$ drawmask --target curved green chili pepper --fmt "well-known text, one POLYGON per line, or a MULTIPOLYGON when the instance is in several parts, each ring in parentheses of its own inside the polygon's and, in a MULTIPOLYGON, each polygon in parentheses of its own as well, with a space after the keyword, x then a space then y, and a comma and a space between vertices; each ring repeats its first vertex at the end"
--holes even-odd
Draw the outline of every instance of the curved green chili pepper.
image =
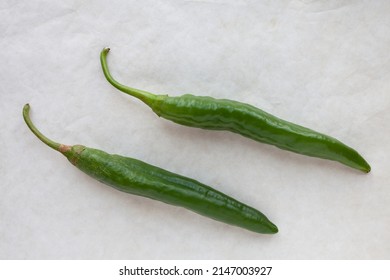
POLYGON ((161 201, 170 204, 183 207, 207 217, 252 231, 259 233, 271 234, 279 232, 277 227, 263 214, 257 210, 238 201, 212 188, 187 177, 181 176, 132 158, 109 154, 103 151, 79 145, 69 146, 57 143, 49 139, 42 134, 38 130, 31 121, 29 115, 30 106, 26 104, 23 109, 23 116, 26 123, 32 132, 44 143, 55 150, 61 152, 69 161, 83 172, 104 183, 121 191, 161 201))
POLYGON ((157 95, 144 91, 125 86, 116 81, 111 75, 107 67, 106 57, 110 49, 106 47, 101 53, 101 63, 104 74, 106 78, 113 86, 122 91, 141 100, 149 106, 157 115, 182 125, 206 129, 217 130, 226 130, 239 134, 257 141, 274 145, 282 149, 309 156, 321 158, 336 161, 351 167, 368 173, 371 169, 369 165, 358 152, 334 138, 278 118, 251 105, 231 100, 223 99, 215 99, 211 97, 201 96, 196 96, 188 94, 176 97, 170 97, 166 95, 157 95))

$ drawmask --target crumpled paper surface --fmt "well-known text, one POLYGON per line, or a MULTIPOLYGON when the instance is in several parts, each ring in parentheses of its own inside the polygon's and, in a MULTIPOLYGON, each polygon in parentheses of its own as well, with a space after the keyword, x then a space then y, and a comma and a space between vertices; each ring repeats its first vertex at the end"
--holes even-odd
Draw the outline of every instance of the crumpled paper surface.
POLYGON ((390 202, 389 173, 390 129, 390 1, 384 1, 230 1, 130 1, 126 0, 98 1, 2 1, 0 5, 1 78, 0 199, 0 259, 350 259, 377 259, 390 257, 390 202), (359 151, 372 166, 372 172, 366 175, 333 162, 297 155, 226 132, 208 131, 180 126, 159 118, 143 103, 120 92, 107 83, 100 68, 99 53, 106 46, 112 48, 108 58, 113 76, 122 83, 155 93, 177 95, 187 93, 233 99, 252 104, 282 118, 333 136, 359 151), (66 144, 80 144, 135 158, 206 183, 264 212, 279 227, 280 233, 271 236, 257 234, 208 219, 183 209, 116 191, 88 177, 68 163, 64 157, 45 146, 29 131, 22 118, 21 111, 24 103, 30 103, 32 118, 38 128, 50 138, 66 144))

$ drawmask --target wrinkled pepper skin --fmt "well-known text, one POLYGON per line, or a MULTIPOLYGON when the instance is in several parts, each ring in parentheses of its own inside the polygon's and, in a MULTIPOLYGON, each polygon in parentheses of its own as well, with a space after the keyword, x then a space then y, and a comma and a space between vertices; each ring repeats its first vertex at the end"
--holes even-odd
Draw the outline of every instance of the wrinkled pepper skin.
POLYGON ((121 91, 140 99, 150 107, 159 116, 182 125, 212 130, 227 130, 241 135, 259 142, 270 144, 282 149, 308 156, 337 161, 345 165, 362 171, 367 173, 371 170, 370 166, 360 154, 355 150, 332 137, 281 119, 251 105, 231 100, 223 99, 215 99, 211 97, 203 96, 196 96, 188 94, 176 97, 172 97, 165 95, 155 95, 148 92, 125 86, 116 81, 111 75, 108 69, 106 58, 110 48, 105 48, 101 53, 101 62, 103 71, 106 78, 112 85, 121 91))
POLYGON ((164 202, 173 205, 183 207, 199 214, 225 223, 243 228, 254 232, 268 234, 273 234, 278 232, 278 228, 263 214, 257 210, 240 202, 229 196, 197 181, 165 170, 138 160, 118 155, 109 154, 103 151, 79 145, 69 146, 56 143, 42 135, 32 123, 29 117, 29 106, 27 103, 23 110, 23 115, 26 123, 34 134, 46 144, 66 156, 70 162, 83 172, 103 183, 116 189, 124 192, 164 202))

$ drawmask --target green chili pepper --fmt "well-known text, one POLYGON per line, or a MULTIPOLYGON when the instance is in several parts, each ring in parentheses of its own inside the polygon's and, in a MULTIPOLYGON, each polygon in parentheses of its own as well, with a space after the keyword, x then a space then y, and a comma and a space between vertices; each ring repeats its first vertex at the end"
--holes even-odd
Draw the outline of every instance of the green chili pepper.
POLYGON ((106 47, 101 53, 101 63, 104 74, 107 80, 117 89, 141 100, 149 106, 157 115, 176 123, 192 127, 214 130, 227 130, 244 136, 257 141, 277 146, 282 149, 309 156, 321 158, 336 161, 351 167, 368 173, 371 169, 369 165, 358 152, 334 138, 312 130, 278 118, 251 105, 231 100, 223 99, 215 99, 211 97, 203 96, 196 96, 188 94, 176 97, 171 97, 167 95, 157 95, 144 91, 125 86, 116 81, 111 75, 108 69, 106 57, 110 49, 106 47))
POLYGON ((186 208, 207 217, 252 231, 259 233, 271 234, 279 232, 277 227, 263 214, 257 210, 238 201, 216 190, 197 181, 159 168, 138 160, 118 155, 112 155, 100 150, 90 148, 80 145, 69 146, 57 143, 44 136, 33 124, 29 116, 30 105, 26 104, 23 109, 23 116, 26 123, 32 132, 44 143, 55 150, 62 153, 75 166, 85 173, 105 184, 124 192, 157 200, 170 204, 186 208))

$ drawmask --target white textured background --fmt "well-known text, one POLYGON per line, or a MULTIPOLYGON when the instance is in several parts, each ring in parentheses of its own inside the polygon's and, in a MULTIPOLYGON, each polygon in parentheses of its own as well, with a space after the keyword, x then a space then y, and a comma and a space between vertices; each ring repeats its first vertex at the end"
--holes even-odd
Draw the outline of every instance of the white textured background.
POLYGON ((216 259, 367 259, 390 258, 390 152, 390 1, 315 0, 267 1, 220 0, 208 1, 75 1, 24 1, 0 0, 0 7, 0 76, 0 138, 0 258, 5 259, 216 259), (141 102, 116 90, 104 80, 98 55, 105 45, 111 47, 109 62, 113 74, 120 82, 148 91, 173 95, 188 93, 233 99, 252 104, 280 117, 331 135, 357 149, 372 165, 372 173, 366 175, 336 163, 297 155, 226 132, 216 132, 184 127, 159 118, 141 102), (273 236, 264 236, 207 219, 180 208, 118 192, 95 181, 77 170, 60 155, 42 144, 27 128, 22 119, 21 110, 27 101, 32 105, 31 115, 34 122, 47 136, 66 144, 80 144, 136 158, 208 184, 264 212, 279 228, 280 232, 273 236))

